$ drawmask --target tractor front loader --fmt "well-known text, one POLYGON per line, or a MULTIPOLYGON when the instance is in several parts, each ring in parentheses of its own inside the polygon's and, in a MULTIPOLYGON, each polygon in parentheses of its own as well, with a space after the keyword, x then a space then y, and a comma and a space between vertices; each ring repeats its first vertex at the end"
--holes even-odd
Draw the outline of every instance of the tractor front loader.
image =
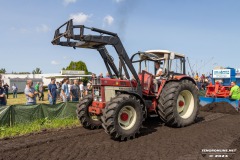
POLYGON ((197 116, 199 103, 197 89, 195 82, 192 78, 185 75, 185 59, 184 55, 164 50, 153 50, 142 52, 137 52, 130 59, 120 39, 117 34, 107 31, 95 28, 90 28, 83 25, 73 25, 73 21, 69 20, 56 30, 52 44, 77 48, 85 48, 94 49, 98 51, 102 58, 109 74, 111 78, 101 78, 97 77, 92 79, 92 94, 84 97, 77 106, 77 115, 83 127, 90 129, 96 129, 102 126, 106 132, 114 139, 126 140, 135 138, 136 134, 140 133, 140 129, 144 120, 150 115, 154 114, 158 115, 163 122, 172 127, 183 127, 193 123, 197 116), (149 72, 147 66, 150 63, 155 63, 164 64, 161 79, 156 81, 154 74, 149 72), (114 47, 119 59, 118 68, 115 64, 113 59, 105 47, 106 45, 110 45, 114 47), (86 29, 99 34, 93 34, 85 35, 84 32, 86 29), (139 63, 139 68, 138 73, 135 69, 133 63, 139 63), (175 68, 180 70, 174 72, 173 65, 177 61, 175 68), (60 33, 61 27, 66 27, 64 32, 60 33), (145 63, 145 70, 141 69, 145 63))

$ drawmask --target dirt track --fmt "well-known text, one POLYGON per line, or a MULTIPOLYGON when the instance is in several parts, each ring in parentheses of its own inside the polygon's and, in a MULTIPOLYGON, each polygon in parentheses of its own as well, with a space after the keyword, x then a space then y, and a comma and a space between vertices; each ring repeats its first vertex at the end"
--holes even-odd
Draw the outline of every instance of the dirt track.
POLYGON ((141 130, 142 134, 136 139, 125 142, 120 142, 112 140, 109 137, 102 129, 98 130, 86 130, 80 127, 79 128, 69 129, 58 131, 48 132, 5 140, 0 140, 0 159, 52 159, 59 159, 63 160, 68 159, 88 159, 92 160, 97 159, 122 159, 137 160, 141 159, 145 160, 149 159, 178 160, 198 160, 205 159, 208 155, 204 158, 201 153, 201 149, 238 149, 236 154, 231 156, 232 159, 240 160, 240 115, 232 115, 220 113, 200 112, 199 122, 195 124, 185 128, 176 129, 163 126, 160 123, 156 118, 148 121, 144 125, 149 127, 141 130))

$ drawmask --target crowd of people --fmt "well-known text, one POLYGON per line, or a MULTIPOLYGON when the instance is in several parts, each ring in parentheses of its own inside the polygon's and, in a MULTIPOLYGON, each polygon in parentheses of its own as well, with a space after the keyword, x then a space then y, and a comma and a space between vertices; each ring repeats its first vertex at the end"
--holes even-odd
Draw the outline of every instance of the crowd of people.
MULTIPOLYGON (((37 82, 35 86, 33 86, 33 81, 31 80, 27 80, 25 90, 24 88, 24 93, 26 97, 26 105, 32 105, 37 104, 37 100, 40 101, 48 100, 50 105, 56 104, 57 101, 68 102, 68 101, 77 102, 81 99, 86 95, 90 93, 92 88, 91 81, 89 81, 85 87, 83 83, 83 82, 78 80, 78 79, 71 80, 67 77, 60 82, 56 82, 56 78, 51 78, 51 82, 48 84, 47 89, 47 95, 45 98, 44 91, 44 87, 43 82, 37 82)), ((7 101, 9 94, 9 89, 10 87, 7 83, 3 84, 1 80, 0 85, 0 106, 7 105, 7 101)), ((17 98, 18 90, 18 86, 14 83, 11 87, 13 98, 17 98)))
MULTIPOLYGON (((51 82, 49 83, 47 88, 48 92, 47 91, 47 96, 49 103, 49 104, 53 105, 56 104, 57 100, 59 100, 63 102, 69 102, 67 101, 77 102, 85 96, 91 89, 91 84, 89 83, 88 82, 87 87, 84 87, 83 82, 76 79, 72 81, 69 80, 69 78, 65 78, 60 82, 56 82, 56 78, 51 78, 51 82)), ((34 88, 32 80, 28 80, 24 92, 27 98, 27 105, 31 105, 36 104, 36 99, 38 96, 38 100, 44 100, 44 92, 43 83, 39 83, 38 81, 34 88)))
MULTIPOLYGON (((5 105, 7 104, 7 100, 9 97, 9 90, 10 86, 6 83, 4 85, 2 80, 0 80, 0 107, 1 105, 5 105)), ((16 84, 14 83, 11 88, 13 94, 13 98, 17 98, 18 88, 16 84)))
POLYGON ((208 83, 212 82, 212 74, 209 74, 209 76, 205 76, 205 74, 202 74, 200 77, 197 72, 195 76, 194 75, 194 79, 196 82, 197 86, 199 90, 206 90, 206 87, 210 84, 208 83))

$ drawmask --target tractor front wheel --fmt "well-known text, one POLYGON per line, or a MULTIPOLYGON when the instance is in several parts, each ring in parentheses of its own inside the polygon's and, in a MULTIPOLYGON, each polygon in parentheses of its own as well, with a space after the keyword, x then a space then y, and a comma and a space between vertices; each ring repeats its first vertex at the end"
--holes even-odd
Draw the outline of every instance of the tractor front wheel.
POLYGON ((138 133, 143 121, 144 121, 144 116, 145 112, 143 104, 141 104, 139 99, 138 99, 134 96, 126 94, 121 94, 111 100, 105 108, 104 108, 102 117, 103 127, 108 134, 114 139, 126 140, 135 138, 135 135, 138 133))
POLYGON ((92 103, 93 100, 92 95, 87 95, 89 96, 85 96, 77 106, 77 110, 76 111, 81 124, 82 124, 83 127, 89 129, 96 129, 100 128, 102 123, 101 124, 100 117, 100 116, 93 114, 88 111, 89 107, 92 103))

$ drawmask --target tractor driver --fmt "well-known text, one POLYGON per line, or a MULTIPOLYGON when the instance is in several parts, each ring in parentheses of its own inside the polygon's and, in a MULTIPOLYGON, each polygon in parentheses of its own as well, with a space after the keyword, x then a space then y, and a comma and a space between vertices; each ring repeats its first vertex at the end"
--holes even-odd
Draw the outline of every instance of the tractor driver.
POLYGON ((158 85, 160 84, 160 80, 163 70, 160 66, 160 62, 155 62, 155 67, 157 71, 156 70, 156 75, 154 75, 154 79, 155 77, 154 82, 154 92, 158 92, 158 85))
POLYGON ((156 75, 154 77, 158 80, 160 80, 161 74, 162 76, 162 71, 163 71, 161 67, 160 66, 160 62, 155 62, 155 67, 157 71, 156 70, 156 75))

